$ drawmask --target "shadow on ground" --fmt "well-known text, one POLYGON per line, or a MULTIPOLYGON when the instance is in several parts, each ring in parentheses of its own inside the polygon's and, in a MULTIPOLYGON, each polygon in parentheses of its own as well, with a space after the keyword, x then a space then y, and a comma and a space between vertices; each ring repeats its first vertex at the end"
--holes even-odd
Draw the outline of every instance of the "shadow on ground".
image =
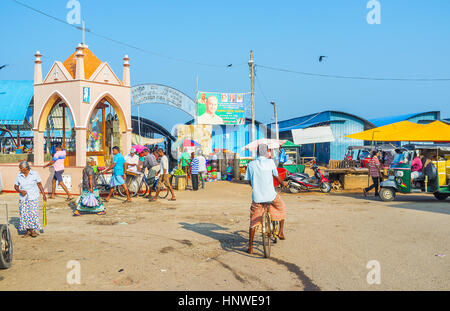
MULTIPOLYGON (((223 227, 216 224, 210 223, 201 223, 191 224, 183 222, 179 223, 183 228, 214 239, 219 241, 222 249, 228 252, 235 252, 248 257, 255 257, 247 253, 248 243, 248 238, 243 236, 248 235, 248 231, 240 230, 232 232, 228 232, 229 228, 223 227)), ((256 251, 262 252, 262 243, 255 236, 255 240, 253 246, 256 251)))

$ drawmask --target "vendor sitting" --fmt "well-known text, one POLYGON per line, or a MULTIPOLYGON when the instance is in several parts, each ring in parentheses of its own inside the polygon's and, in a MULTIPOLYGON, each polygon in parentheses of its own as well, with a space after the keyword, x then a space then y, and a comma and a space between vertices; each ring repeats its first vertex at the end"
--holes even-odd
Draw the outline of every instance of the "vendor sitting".
MULTIPOLYGON (((416 152, 414 152, 413 161, 412 159, 411 168, 411 182, 412 182, 423 175, 422 170, 423 166, 421 158, 419 156, 418 157, 416 152)), ((423 155, 420 156, 423 157, 423 155)))

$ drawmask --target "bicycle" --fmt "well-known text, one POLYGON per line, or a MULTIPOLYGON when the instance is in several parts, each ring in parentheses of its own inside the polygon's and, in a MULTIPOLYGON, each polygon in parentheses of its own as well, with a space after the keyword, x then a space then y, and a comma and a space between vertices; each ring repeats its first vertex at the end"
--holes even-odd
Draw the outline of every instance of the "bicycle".
MULTIPOLYGON (((151 185, 152 189, 152 191, 156 192, 156 188, 159 180, 159 176, 152 176, 149 180, 145 173, 138 187, 138 195, 144 197, 149 189, 149 185, 151 185)), ((164 199, 169 195, 169 189, 162 183, 160 192, 158 196, 159 198, 164 199)))
MULTIPOLYGON (((125 173, 127 176, 126 181, 125 181, 131 197, 136 197, 141 189, 139 184, 138 182, 138 178, 139 174, 128 171, 125 173), (129 178, 127 177, 130 176, 129 178)), ((123 187, 118 187, 118 189, 117 189, 119 193, 122 197, 126 196, 126 192, 125 192, 123 187)))
MULTIPOLYGON (((98 167, 97 170, 96 177, 96 181, 97 189, 98 189, 100 193, 107 194, 109 193, 111 189, 111 185, 107 182, 103 172, 106 168, 102 167, 98 167)), ((122 186, 114 186, 115 190, 113 193, 113 195, 119 194, 117 195, 123 196, 125 196, 120 193, 122 193, 126 194, 122 186)))
POLYGON ((272 221, 271 216, 269 211, 270 205, 274 202, 265 202, 260 204, 263 204, 264 210, 262 217, 262 230, 263 249, 265 258, 269 258, 271 249, 271 238, 273 241, 273 243, 277 243, 278 236, 280 232, 280 221, 272 221))

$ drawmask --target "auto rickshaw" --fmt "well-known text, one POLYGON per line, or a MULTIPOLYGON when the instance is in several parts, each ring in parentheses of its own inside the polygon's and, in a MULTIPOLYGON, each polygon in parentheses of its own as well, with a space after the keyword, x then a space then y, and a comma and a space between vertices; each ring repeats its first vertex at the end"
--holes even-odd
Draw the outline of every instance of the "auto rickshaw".
POLYGON ((388 171, 388 179, 380 183, 380 197, 382 201, 391 201, 395 199, 397 193, 401 193, 405 194, 412 193, 424 193, 433 194, 437 200, 446 200, 450 195, 450 144, 410 144, 403 146, 405 161, 399 164, 391 166, 388 171), (411 164, 415 151, 417 155, 426 154, 431 161, 423 170, 423 175, 413 181, 411 179, 411 164))
POLYGON ((370 160, 370 154, 372 150, 373 150, 384 155, 384 153, 390 152, 392 153, 397 147, 390 144, 381 144, 383 145, 365 146, 348 146, 344 159, 344 167, 356 167, 367 168, 370 160))

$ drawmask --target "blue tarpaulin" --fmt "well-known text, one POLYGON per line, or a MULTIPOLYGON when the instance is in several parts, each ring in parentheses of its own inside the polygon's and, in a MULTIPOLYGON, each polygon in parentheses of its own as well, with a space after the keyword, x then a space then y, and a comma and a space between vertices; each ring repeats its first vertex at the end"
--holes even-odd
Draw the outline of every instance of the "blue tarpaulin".
POLYGON ((27 115, 28 109, 34 93, 33 85, 33 81, 29 80, 0 80, 0 124, 5 125, 22 125, 27 115))

